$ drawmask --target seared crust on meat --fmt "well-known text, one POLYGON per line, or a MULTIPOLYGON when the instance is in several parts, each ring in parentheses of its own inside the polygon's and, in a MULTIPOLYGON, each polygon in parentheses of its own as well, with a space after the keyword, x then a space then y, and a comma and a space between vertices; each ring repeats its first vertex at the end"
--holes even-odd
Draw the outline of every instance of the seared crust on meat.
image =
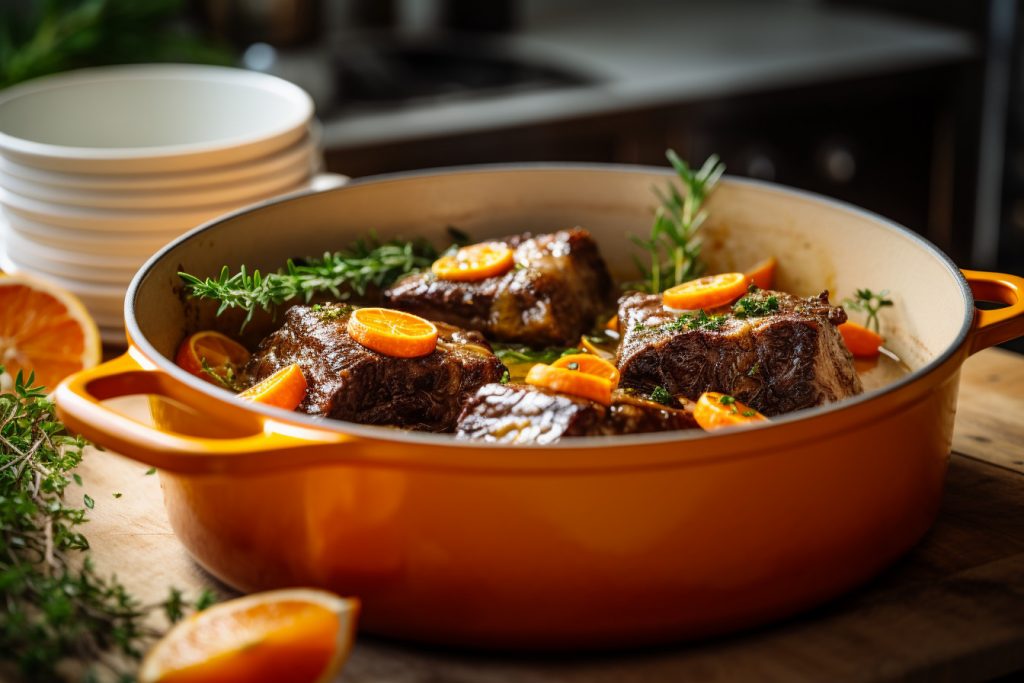
POLYGON ((489 384, 480 388, 468 402, 458 420, 457 433, 458 438, 493 442, 551 444, 564 437, 627 434, 692 428, 696 426, 692 413, 692 405, 673 409, 620 391, 613 393, 613 405, 607 407, 584 398, 563 394, 532 386, 507 384, 489 384))
POLYGON ((464 402, 482 385, 499 380, 506 370, 481 334, 466 331, 444 323, 435 323, 439 333, 437 347, 431 354, 417 358, 395 358, 368 349, 351 338, 346 331, 350 308, 337 305, 329 305, 318 310, 308 306, 294 306, 287 311, 283 326, 262 341, 245 368, 244 376, 252 384, 293 363, 299 364, 307 381, 308 391, 298 409, 305 413, 365 424, 395 425, 430 431, 451 431, 464 402))
POLYGON ((633 293, 620 299, 618 314, 622 341, 615 361, 621 373, 621 385, 646 393, 661 385, 670 393, 695 400, 706 390, 726 393, 769 416, 812 407, 861 393, 862 386, 849 353, 836 327, 847 319, 844 309, 830 305, 827 291, 816 297, 800 298, 781 292, 761 292, 759 296, 775 296, 779 310, 764 316, 740 318, 728 313, 718 328, 675 329, 668 325, 679 316, 663 307, 660 295, 633 293))
POLYGON ((610 302, 612 282, 596 243, 588 232, 580 227, 548 234, 533 236, 528 233, 493 241, 505 242, 513 249, 516 266, 503 275, 472 282, 440 280, 431 273, 414 274, 401 280, 384 292, 385 305, 408 311, 432 320, 442 320, 467 329, 479 330, 495 341, 525 343, 536 347, 575 344, 581 335, 590 330, 596 317, 610 302))

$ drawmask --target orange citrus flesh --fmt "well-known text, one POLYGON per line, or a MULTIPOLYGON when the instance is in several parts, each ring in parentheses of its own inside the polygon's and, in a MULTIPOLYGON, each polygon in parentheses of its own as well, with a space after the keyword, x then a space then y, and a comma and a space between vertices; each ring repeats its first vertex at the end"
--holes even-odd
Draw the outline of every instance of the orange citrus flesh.
POLYGON ((666 290, 662 295, 663 304, 671 308, 690 310, 703 309, 708 310, 717 308, 730 304, 744 295, 747 290, 747 279, 743 273, 734 272, 708 276, 686 282, 666 290))
POLYGON ((53 391, 62 379, 76 372, 96 365, 101 360, 101 344, 97 326, 83 305, 74 295, 43 279, 22 274, 0 275, 0 363, 13 380, 21 370, 27 382, 30 373, 35 373, 35 384, 53 391))
POLYGON ((437 342, 438 332, 434 324, 418 316, 397 310, 382 308, 360 308, 352 313, 347 324, 347 331, 352 338, 365 347, 388 356, 410 358, 427 355, 434 351, 437 342))
POLYGON ((238 394, 240 398, 293 411, 303 400, 307 391, 307 383, 299 364, 292 364, 281 369, 255 385, 238 394))
POLYGON ((612 383, 613 387, 618 384, 620 375, 618 369, 611 363, 597 355, 588 354, 575 354, 563 356, 551 363, 551 367, 561 368, 593 375, 603 378, 612 383))
POLYGON ((838 328, 848 349, 856 358, 870 358, 877 357, 880 353, 879 348, 884 342, 884 338, 868 328, 852 322, 846 322, 839 325, 838 328))
POLYGON ((485 242, 460 248, 453 254, 443 256, 434 262, 431 267, 432 273, 440 279, 459 281, 474 281, 502 275, 511 269, 514 264, 513 251, 506 245, 499 242, 485 242))
POLYGON ((777 266, 777 261, 775 257, 770 257, 755 265, 744 273, 746 282, 751 282, 760 289, 773 289, 775 285, 775 274, 777 266))
POLYGON ((610 405, 613 385, 609 379, 592 374, 549 365, 537 364, 532 367, 528 373, 525 380, 527 384, 550 389, 555 391, 589 399, 604 405, 610 405))
POLYGON ((176 364, 191 373, 207 381, 220 385, 203 368, 204 360, 210 371, 225 379, 230 375, 237 375, 238 371, 249 359, 250 353, 245 347, 221 333, 209 329, 189 335, 179 346, 175 359, 176 364))
POLYGON ((357 601, 344 599, 324 591, 305 589, 291 589, 256 594, 219 604, 190 617, 173 628, 145 657, 139 675, 140 683, 313 683, 332 680, 339 670, 351 648, 358 606, 357 601))
POLYGON ((725 427, 749 424, 768 420, 765 416, 730 396, 717 392, 706 392, 701 395, 696 403, 694 411, 694 417, 699 426, 708 431, 725 427))
POLYGON ((612 331, 617 332, 619 327, 617 315, 613 315, 605 324, 605 329, 612 331))

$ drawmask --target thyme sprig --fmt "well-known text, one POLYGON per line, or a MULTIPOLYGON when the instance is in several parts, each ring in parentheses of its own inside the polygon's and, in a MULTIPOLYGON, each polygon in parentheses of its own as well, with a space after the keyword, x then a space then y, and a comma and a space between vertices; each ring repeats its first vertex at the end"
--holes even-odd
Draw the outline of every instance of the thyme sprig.
POLYGON ((180 271, 179 276, 186 284, 186 291, 193 297, 220 301, 217 316, 230 309, 237 308, 245 312, 242 329, 249 323, 257 310, 273 313, 275 307, 295 299, 309 302, 315 294, 330 293, 335 299, 346 300, 353 295, 364 296, 372 288, 384 288, 402 276, 426 268, 439 256, 437 250, 424 239, 409 241, 396 240, 381 242, 372 238, 356 242, 346 250, 324 253, 320 259, 289 260, 281 271, 264 274, 257 270, 250 273, 243 264, 235 274, 225 265, 217 278, 202 279, 180 271))
POLYGON ((649 265, 635 255, 634 260, 643 277, 639 280, 625 283, 622 287, 652 293, 657 293, 698 276, 704 268, 700 258, 701 242, 697 233, 708 216, 702 205, 724 173, 725 167, 716 155, 711 155, 699 169, 694 170, 671 149, 665 153, 681 181, 682 191, 672 182, 665 191, 653 188, 660 202, 648 238, 632 237, 633 242, 646 252, 649 265))
POLYGON ((866 313, 865 327, 872 329, 877 333, 881 332, 878 315, 881 309, 887 307, 891 307, 895 304, 888 298, 889 290, 883 290, 877 293, 865 288, 856 290, 854 298, 847 298, 843 300, 844 307, 857 311, 866 313))
POLYGON ((69 486, 82 486, 82 478, 74 471, 81 462, 86 442, 80 437, 71 436, 57 419, 45 389, 35 385, 33 374, 26 378, 19 371, 12 391, 0 394, 0 606, 0 659, 13 663, 27 680, 61 680, 69 660, 84 661, 89 667, 84 680, 132 680, 132 670, 149 642, 160 634, 150 616, 161 613, 166 621, 177 621, 189 607, 203 608, 212 601, 212 594, 204 593, 193 604, 173 588, 165 600, 155 604, 142 604, 115 577, 99 573, 88 556, 89 542, 80 528, 87 522, 87 512, 100 503, 83 493, 75 505, 69 486))

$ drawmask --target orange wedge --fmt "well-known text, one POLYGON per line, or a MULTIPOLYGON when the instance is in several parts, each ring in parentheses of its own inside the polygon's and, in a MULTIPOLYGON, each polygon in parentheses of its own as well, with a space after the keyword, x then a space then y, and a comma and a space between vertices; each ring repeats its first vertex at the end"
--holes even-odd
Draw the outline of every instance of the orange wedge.
POLYGON ((326 591, 307 589, 288 589, 255 594, 219 604, 191 616, 177 625, 146 655, 139 673, 140 683, 310 683, 333 680, 351 649, 359 603, 351 599, 344 599, 326 591))
POLYGON ((66 377, 80 370, 95 366, 101 359, 101 344, 97 326, 81 302, 74 295, 43 279, 23 274, 0 275, 0 363, 13 380, 21 370, 27 382, 30 373, 35 373, 35 384, 52 390, 66 377))
POLYGON ((288 410, 294 410, 303 400, 307 391, 307 382, 299 365, 294 363, 279 370, 257 384, 238 394, 239 398, 255 402, 278 407, 288 410))
POLYGON ((620 375, 618 369, 611 363, 597 355, 587 353, 585 354, 574 354, 563 356, 551 363, 551 367, 562 368, 569 370, 595 375, 611 382, 613 388, 618 384, 620 375))
POLYGON ((525 378, 526 383, 535 386, 547 388, 558 392, 586 398, 605 405, 610 405, 613 385, 609 379, 592 374, 549 365, 537 364, 532 367, 525 378))
POLYGON ((175 358, 176 364, 189 372, 214 384, 222 385, 211 373, 230 383, 251 355, 245 347, 228 337, 216 331, 206 330, 189 335, 180 345, 175 358))
POLYGON ((744 273, 747 283, 751 282, 760 289, 765 289, 770 290, 774 288, 775 282, 775 274, 777 266, 777 261, 774 257, 770 257, 758 263, 744 273))
POLYGON ((514 266, 513 252, 507 245, 499 242, 485 242, 460 248, 453 254, 443 256, 434 262, 431 267, 432 273, 440 279, 459 281, 474 281, 502 275, 514 266))
POLYGON ((884 338, 868 328, 852 322, 846 322, 839 325, 838 329, 842 336, 846 346, 855 358, 870 358, 877 357, 880 353, 879 348, 884 342, 884 338))
POLYGON ((750 424, 768 420, 764 415, 737 400, 731 396, 717 392, 706 392, 701 395, 696 403, 694 411, 694 417, 699 426, 708 431, 730 426, 750 424))
POLYGON ((392 357, 411 358, 427 355, 434 351, 437 342, 438 332, 434 324, 418 316, 397 310, 382 308, 360 308, 352 313, 347 324, 347 331, 354 340, 369 349, 392 357))
POLYGON ((710 310, 730 304, 744 295, 747 290, 747 277, 742 273, 734 272, 708 276, 682 283, 663 292, 662 299, 664 305, 676 309, 695 310, 699 309, 710 310))

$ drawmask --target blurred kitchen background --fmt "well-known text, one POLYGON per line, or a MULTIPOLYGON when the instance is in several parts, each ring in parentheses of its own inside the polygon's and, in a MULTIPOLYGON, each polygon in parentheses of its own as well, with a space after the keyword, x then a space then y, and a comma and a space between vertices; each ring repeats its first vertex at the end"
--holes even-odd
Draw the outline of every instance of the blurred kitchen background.
POLYGON ((695 163, 717 152, 733 174, 768 179, 841 198, 888 216, 927 236, 962 265, 1024 273, 1024 45, 1016 0, 766 0, 762 1, 574 0, 0 0, 0 85, 43 73, 97 63, 153 61, 199 61, 235 64, 280 75, 305 87, 317 101, 329 170, 356 176, 445 165, 544 160, 663 164, 668 146, 695 163))

